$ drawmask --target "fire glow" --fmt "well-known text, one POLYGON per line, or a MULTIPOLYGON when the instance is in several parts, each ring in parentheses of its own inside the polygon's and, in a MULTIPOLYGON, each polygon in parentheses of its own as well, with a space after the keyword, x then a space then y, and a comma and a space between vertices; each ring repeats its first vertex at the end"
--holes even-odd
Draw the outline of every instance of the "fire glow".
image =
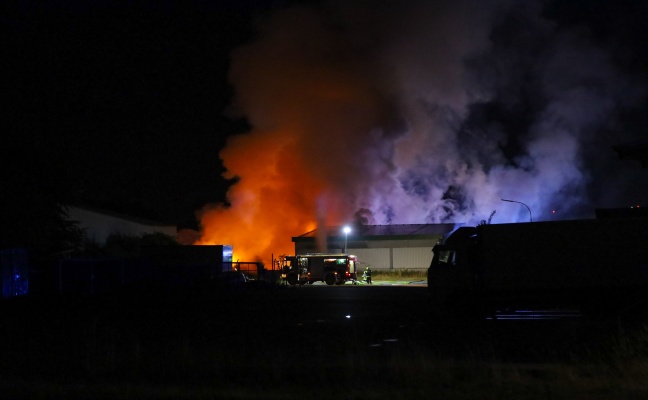
POLYGON ((597 127, 614 126, 618 108, 640 103, 639 91, 625 92, 624 88, 637 86, 617 70, 605 48, 578 35, 578 30, 554 30, 537 7, 520 7, 496 0, 477 2, 460 0, 435 2, 404 1, 394 5, 378 2, 367 14, 359 1, 323 3, 321 8, 294 6, 280 11, 260 24, 257 40, 232 52, 230 81, 235 90, 232 112, 247 118, 253 130, 230 138, 220 155, 226 170, 225 178, 239 178, 228 192, 229 207, 208 204, 199 213, 202 228, 200 244, 232 244, 235 260, 269 262, 271 256, 294 252, 291 238, 325 225, 341 225, 352 222, 370 224, 478 223, 497 209, 497 223, 529 220, 529 213, 517 207, 503 207, 500 198, 514 199, 527 205, 537 220, 582 217, 582 210, 592 213, 600 198, 617 202, 612 187, 635 187, 640 171, 619 171, 616 156, 609 148, 622 138, 608 135, 597 127), (512 27, 536 30, 535 34, 501 33, 512 27), (519 118, 510 111, 534 106, 526 118, 519 118), (559 214, 547 205, 561 204, 559 214), (498 40, 519 36, 520 41, 498 40), (510 87, 525 87, 517 94, 510 87), (544 82, 537 86, 528 86, 529 82, 544 82), (596 149, 582 143, 598 143, 596 149))
MULTIPOLYGON (((341 96, 332 96, 330 87, 320 92, 313 90, 293 104, 282 106, 292 110, 291 116, 277 110, 280 122, 276 129, 256 129, 251 133, 232 137, 220 155, 227 169, 237 173, 227 173, 226 178, 239 177, 239 181, 228 191, 228 198, 232 206, 228 208, 220 206, 203 208, 201 219, 203 234, 200 243, 207 244, 228 243, 234 246, 235 259, 269 261, 271 255, 290 254, 294 252, 290 238, 315 229, 317 225, 339 224, 351 211, 351 204, 344 204, 343 197, 351 191, 344 191, 345 177, 339 173, 344 169, 353 170, 355 160, 340 146, 336 145, 335 134, 328 134, 314 126, 307 108, 322 109, 327 101, 339 101, 341 96), (321 133, 313 139, 310 132, 321 133), (306 120, 298 119, 305 114, 306 120)), ((342 128, 331 126, 331 130, 345 133, 342 128)))
MULTIPOLYGON (((252 132, 232 137, 220 155, 227 170, 226 178, 240 178, 227 194, 232 207, 208 206, 201 211, 202 236, 200 244, 228 243, 234 246, 234 259, 269 261, 271 255, 288 254, 295 252, 290 238, 325 225, 339 225, 348 220, 356 210, 358 190, 367 190, 378 172, 367 168, 373 164, 366 162, 367 150, 382 138, 378 135, 368 141, 365 133, 371 131, 383 110, 381 99, 373 95, 370 84, 360 73, 360 69, 349 69, 330 64, 321 48, 315 47, 305 54, 297 48, 284 50, 283 58, 277 59, 275 37, 270 33, 267 39, 240 49, 233 56, 231 80, 238 90, 234 105, 244 112, 253 127, 252 132), (357 176, 363 176, 366 182, 362 183, 357 176)), ((271 32, 280 32, 283 28, 271 27, 271 32)))

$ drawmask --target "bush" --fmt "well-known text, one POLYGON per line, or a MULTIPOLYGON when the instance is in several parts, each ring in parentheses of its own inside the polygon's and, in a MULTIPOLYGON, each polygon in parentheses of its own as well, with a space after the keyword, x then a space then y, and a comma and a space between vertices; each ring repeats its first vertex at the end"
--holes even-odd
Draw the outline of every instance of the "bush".
POLYGON ((372 271, 372 278, 375 280, 424 280, 427 278, 427 270, 413 269, 399 269, 391 270, 377 269, 372 271))
POLYGON ((169 235, 158 232, 153 233, 145 233, 137 236, 121 234, 117 233, 109 235, 104 246, 89 241, 86 243, 84 255, 102 256, 106 256, 122 258, 126 258, 139 256, 141 252, 141 248, 145 246, 156 246, 179 245, 175 238, 169 235))

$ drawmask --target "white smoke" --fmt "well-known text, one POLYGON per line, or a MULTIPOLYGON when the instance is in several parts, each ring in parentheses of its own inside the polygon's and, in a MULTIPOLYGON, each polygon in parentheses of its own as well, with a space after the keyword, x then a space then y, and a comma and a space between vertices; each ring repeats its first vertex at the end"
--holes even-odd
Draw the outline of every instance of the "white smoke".
MULTIPOLYGON (((276 156, 262 156, 281 177, 281 158, 288 153, 321 188, 315 198, 305 199, 323 215, 332 214, 339 224, 361 216, 366 223, 401 223, 480 222, 497 210, 493 223, 528 220, 527 208, 500 200, 507 197, 530 206, 534 220, 585 216, 598 206, 619 206, 614 187, 626 192, 624 181, 647 184, 638 167, 621 166, 610 146, 631 140, 633 135, 622 131, 621 112, 645 100, 646 89, 615 65, 608 44, 593 39, 589 30, 576 24, 566 28, 544 17, 540 1, 409 1, 398 2, 352 1, 327 2, 316 6, 296 6, 277 13, 261 23, 258 40, 233 53, 231 79, 236 91, 235 108, 250 121, 253 129, 246 141, 266 140, 276 156), (610 185, 610 190, 600 190, 600 185, 610 185)), ((224 156, 229 175, 239 175, 244 186, 247 176, 224 156)), ((254 195, 254 188, 247 188, 248 195, 254 195)))

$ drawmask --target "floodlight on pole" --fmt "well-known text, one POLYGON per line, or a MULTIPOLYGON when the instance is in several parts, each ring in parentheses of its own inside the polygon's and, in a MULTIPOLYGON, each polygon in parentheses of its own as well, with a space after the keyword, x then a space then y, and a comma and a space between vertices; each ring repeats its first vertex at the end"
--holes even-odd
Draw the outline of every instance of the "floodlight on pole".
POLYGON ((509 202, 521 204, 527 208, 530 216, 530 222, 534 222, 532 220, 531 208, 530 210, 529 206, 522 202, 508 199, 503 199, 503 198, 500 200, 507 202, 509 202))
POLYGON ((348 235, 351 231, 351 228, 348 226, 344 226, 343 229, 343 231, 345 235, 344 250, 345 255, 347 251, 347 241, 348 235))

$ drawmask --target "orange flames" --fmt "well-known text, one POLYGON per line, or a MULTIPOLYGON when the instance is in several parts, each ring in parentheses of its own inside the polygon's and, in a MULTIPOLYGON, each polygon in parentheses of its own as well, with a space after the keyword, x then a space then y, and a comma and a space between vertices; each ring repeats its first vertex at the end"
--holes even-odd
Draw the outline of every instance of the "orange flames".
POLYGON ((346 223, 358 208, 366 206, 356 193, 368 192, 367 187, 378 176, 367 170, 366 148, 381 138, 371 131, 379 124, 386 105, 376 97, 374 88, 367 78, 366 67, 350 62, 343 47, 347 41, 337 40, 317 31, 327 29, 312 15, 302 9, 300 15, 286 15, 286 21, 299 21, 299 26, 295 28, 280 18, 271 21, 262 40, 239 49, 232 56, 231 82, 236 89, 235 107, 244 114, 253 127, 252 132, 231 137, 220 156, 227 171, 226 178, 238 177, 239 181, 231 187, 227 197, 232 207, 206 206, 201 212, 202 235, 199 244, 229 244, 233 246, 234 260, 247 261, 263 260, 268 265, 271 255, 294 254, 292 238, 323 225, 340 225, 346 223), (334 47, 340 57, 330 57, 334 47))
MULTIPOLYGON (((358 160, 346 146, 347 141, 338 140, 340 129, 333 127, 331 134, 319 136, 322 131, 305 129, 285 121, 281 127, 273 130, 255 130, 250 133, 232 137, 220 155, 227 169, 226 178, 239 177, 239 181, 230 188, 227 196, 232 207, 216 206, 207 206, 201 211, 202 236, 198 244, 229 244, 233 246, 234 260, 247 261, 263 260, 268 266, 272 255, 294 254, 294 247, 291 238, 312 230, 319 225, 343 224, 352 213, 354 205, 348 200, 351 190, 345 190, 345 186, 352 185, 351 177, 354 173, 354 165, 358 160)), ((331 88, 327 88, 322 95, 329 99, 331 88)))
POLYGON ((286 130, 256 131, 249 134, 232 137, 220 155, 228 169, 227 178, 237 176, 241 179, 229 189, 228 198, 232 206, 207 206, 201 211, 202 236, 198 244, 232 244, 234 251, 234 260, 247 261, 263 260, 268 266, 271 255, 294 254, 294 247, 291 238, 314 229, 320 224, 337 224, 345 218, 343 214, 348 208, 343 205, 333 185, 310 168, 309 163, 319 164, 322 171, 330 170, 324 164, 336 162, 336 145, 309 154, 304 153, 303 146, 298 144, 299 136, 297 131, 286 130))
MULTIPOLYGON (((234 249, 234 260, 250 261, 262 260, 268 263, 272 254, 277 255, 294 253, 291 238, 316 228, 316 209, 312 199, 320 193, 322 185, 307 176, 298 159, 298 155, 284 139, 289 138, 287 133, 277 132, 257 132, 253 134, 233 137, 221 155, 229 171, 235 171, 241 180, 231 188, 228 195, 232 207, 216 206, 208 206, 203 210, 201 220, 203 230, 200 244, 232 244, 234 249)), ((233 177, 234 173, 228 173, 228 178, 233 177)))

